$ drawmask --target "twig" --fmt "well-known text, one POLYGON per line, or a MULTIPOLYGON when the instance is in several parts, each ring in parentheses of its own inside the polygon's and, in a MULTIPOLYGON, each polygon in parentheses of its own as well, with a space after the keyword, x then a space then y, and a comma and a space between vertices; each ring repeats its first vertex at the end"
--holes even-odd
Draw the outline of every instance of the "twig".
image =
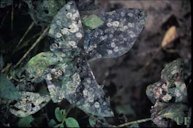
POLYGON ((33 27, 35 23, 33 22, 32 22, 22 37, 16 47, 17 48, 21 43, 26 36, 32 28, 33 27))
POLYGON ((69 113, 74 107, 73 105, 69 105, 71 106, 67 109, 66 113, 66 117, 69 113))
POLYGON ((129 122, 115 126, 112 127, 120 127, 118 128, 123 127, 133 124, 142 123, 149 121, 153 120, 151 119, 153 118, 147 118, 139 120, 129 122))
POLYGON ((146 121, 150 121, 153 119, 151 118, 147 118, 138 120, 125 123, 118 125, 112 125, 107 123, 107 124, 101 121, 93 116, 92 117, 93 119, 97 121, 99 121, 99 123, 106 125, 109 127, 119 128, 123 127, 134 124, 148 122, 146 121))
POLYGON ((10 10, 9 9, 3 17, 0 24, 0 26, 1 28, 3 24, 10 10))
POLYGON ((11 19, 11 31, 13 31, 13 26, 14 14, 14 4, 12 4, 11 19))
POLYGON ((35 46, 44 38, 49 28, 48 26, 39 37, 35 42, 30 48, 24 55, 17 63, 14 67, 17 67, 26 57, 35 46))
MULTIPOLYGON (((26 41, 22 44, 27 44, 31 41, 38 37, 40 34, 40 32, 34 35, 26 41)), ((23 48, 25 45, 21 45, 18 50, 16 47, 14 51, 13 49, 13 54, 23 48)))
POLYGON ((2 73, 7 72, 5 71, 9 70, 9 68, 13 65, 10 63, 8 64, 7 65, 7 66, 1 70, 2 73))

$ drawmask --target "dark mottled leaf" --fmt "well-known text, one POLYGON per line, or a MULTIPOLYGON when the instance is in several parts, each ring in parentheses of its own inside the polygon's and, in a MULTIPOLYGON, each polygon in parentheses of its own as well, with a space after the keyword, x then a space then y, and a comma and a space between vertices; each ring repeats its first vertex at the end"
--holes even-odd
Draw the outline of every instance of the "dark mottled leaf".
POLYGON ((97 9, 97 5, 95 4, 96 2, 96 0, 82 0, 80 1, 76 1, 78 8, 79 11, 89 12, 90 11, 97 9))
POLYGON ((2 69, 4 65, 3 57, 0 53, 0 71, 2 69))
POLYGON ((58 49, 63 49, 61 50, 68 49, 77 48, 78 41, 79 42, 82 38, 84 33, 83 31, 82 24, 80 18, 79 11, 78 11, 75 3, 73 2, 68 2, 64 7, 60 9, 60 10, 56 15, 53 20, 50 26, 49 35, 51 37, 55 39, 55 43, 52 44, 50 48, 52 51, 58 49))
POLYGON ((96 124, 96 120, 91 117, 89 117, 89 123, 91 127, 94 127, 96 124))
POLYGON ((184 118, 188 116, 188 107, 186 105, 180 104, 176 104, 172 105, 166 108, 159 112, 160 116, 164 118, 170 119, 174 121, 179 125, 183 124, 184 120, 184 118))
POLYGON ((47 25, 51 23, 49 22, 51 22, 53 18, 61 7, 65 4, 65 0, 40 0, 36 1, 30 0, 22 0, 27 3, 29 9, 29 13, 31 17, 34 21, 36 23, 42 25, 47 25))
POLYGON ((15 103, 12 104, 10 108, 10 112, 16 116, 21 117, 25 117, 35 113, 38 111, 47 104, 50 100, 50 96, 48 95, 41 95, 38 93, 31 92, 21 91, 21 96, 19 100, 15 103))
POLYGON ((11 81, 7 79, 5 75, 1 74, 0 75, 0 98, 11 100, 16 100, 20 98, 20 94, 18 90, 17 88, 16 90, 16 88, 11 81))
POLYGON ((99 14, 98 15, 104 22, 104 24, 95 29, 86 31, 85 34, 84 48, 90 59, 102 58, 102 57, 106 58, 117 57, 122 55, 129 51, 130 48, 132 47, 143 28, 145 23, 145 15, 143 11, 139 9, 120 9, 115 11, 99 14))
POLYGON ((17 125, 19 126, 17 127, 31 127, 31 123, 35 120, 34 119, 31 115, 23 118, 22 118, 19 120, 17 125))
POLYGON ((94 114, 94 115, 106 117, 113 116, 113 112, 110 108, 110 103, 108 99, 106 99, 103 91, 96 81, 94 76, 88 64, 84 54, 78 45, 79 41, 81 41, 83 34, 83 30, 79 14, 74 2, 69 2, 62 8, 54 18, 50 27, 49 34, 51 37, 55 39, 55 43, 49 49, 56 54, 61 53, 61 62, 56 65, 52 65, 52 67, 48 72, 46 76, 46 80, 51 97, 54 102, 60 102, 65 97, 70 103, 75 105, 86 112, 94 114), (58 71, 61 71, 60 76, 56 75, 58 71), (66 59, 70 59, 67 62, 66 59))
POLYGON ((14 0, 1 0, 0 3, 0 8, 4 8, 4 7, 12 5, 13 1, 14 0))
POLYGON ((50 127, 53 127, 57 124, 55 120, 53 119, 51 119, 48 123, 49 128, 50 127))
MULTIPOLYGON (((74 81, 78 82, 79 81, 76 86, 69 87, 69 84, 62 85, 65 86, 66 92, 65 98, 71 103, 76 104, 77 108, 78 107, 86 112, 99 116, 105 117, 109 117, 113 116, 113 113, 110 107, 110 102, 108 98, 105 98, 105 95, 103 90, 101 86, 99 86, 92 72, 90 67, 86 61, 82 59, 83 60, 79 60, 77 64, 80 65, 81 65, 77 70, 77 76, 74 75, 74 81), (79 73, 79 77, 78 75, 79 73)), ((73 83, 75 82, 70 82, 73 83)))
POLYGON ((127 105, 120 105, 115 107, 117 108, 115 108, 118 113, 121 114, 134 115, 135 115, 135 113, 130 104, 125 104, 127 105))

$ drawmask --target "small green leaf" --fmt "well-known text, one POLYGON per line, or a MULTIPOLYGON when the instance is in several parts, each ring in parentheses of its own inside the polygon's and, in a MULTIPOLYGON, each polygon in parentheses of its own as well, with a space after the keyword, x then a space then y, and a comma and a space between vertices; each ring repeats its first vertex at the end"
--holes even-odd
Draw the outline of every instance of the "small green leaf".
POLYGON ((23 118, 22 118, 19 120, 17 125, 19 126, 17 127, 31 127, 31 123, 35 120, 34 119, 31 115, 23 118))
POLYGON ((130 105, 131 104, 124 104, 126 105, 122 105, 116 106, 115 110, 116 108, 117 113, 122 114, 131 115, 135 116, 135 112, 134 111, 130 105))
POLYGON ((65 121, 67 127, 70 128, 79 128, 80 127, 79 124, 76 119, 72 117, 68 117, 65 121))
POLYGON ((15 100, 19 99, 21 95, 20 94, 18 90, 17 88, 16 90, 16 88, 11 81, 7 79, 5 75, 1 74, 0 75, 0 98, 2 98, 10 100, 15 100))
POLYGON ((59 128, 64 128, 64 124, 63 123, 59 125, 59 128))
POLYGON ((95 120, 91 117, 89 117, 89 123, 91 127, 94 127, 96 124, 96 120, 95 120))
POLYGON ((50 59, 53 58, 53 53, 49 52, 42 52, 38 54, 30 59, 26 65, 25 69, 26 69, 28 73, 29 73, 36 78, 39 77, 41 77, 46 69, 47 69, 47 67, 55 63, 56 63, 56 59, 50 59))
POLYGON ((91 29, 94 29, 102 25, 103 25, 104 22, 101 18, 96 15, 91 15, 87 17, 84 17, 82 23, 87 27, 91 29))
POLYGON ((48 123, 49 128, 50 127, 53 127, 57 124, 55 120, 53 119, 51 119, 48 123))
POLYGON ((63 118, 65 117, 59 107, 58 106, 55 110, 55 115, 56 119, 60 122, 62 122, 63 118))

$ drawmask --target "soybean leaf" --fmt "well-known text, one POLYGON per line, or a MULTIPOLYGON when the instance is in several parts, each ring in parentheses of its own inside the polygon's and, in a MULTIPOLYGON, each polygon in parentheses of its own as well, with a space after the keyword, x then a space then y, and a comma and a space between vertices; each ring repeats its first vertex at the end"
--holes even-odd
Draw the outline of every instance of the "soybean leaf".
POLYGON ((0 3, 0 8, 5 8, 3 7, 9 6, 13 4, 13 0, 1 0, 0 3))
POLYGON ((31 115, 23 118, 22 118, 19 120, 17 125, 19 126, 17 127, 31 127, 31 123, 35 120, 34 119, 31 115))
POLYGON ((48 123, 49 128, 50 127, 53 127, 57 124, 55 120, 53 119, 51 119, 48 123))
POLYGON ((145 23, 145 15, 143 11, 139 9, 120 9, 110 12, 104 12, 101 14, 97 14, 97 15, 104 23, 97 28, 91 30, 87 30, 85 33, 84 48, 87 54, 89 59, 104 58, 108 58, 117 57, 122 55, 129 51, 130 48, 132 47, 143 28, 145 23))
POLYGON ((49 32, 49 36, 55 39, 55 43, 51 45, 50 49, 55 55, 59 54, 66 57, 61 57, 61 60, 56 64, 52 65, 52 69, 48 70, 48 74, 46 74, 46 80, 51 97, 54 102, 61 102, 62 98, 66 98, 71 104, 75 104, 79 108, 85 111, 85 112, 93 114, 98 116, 107 117, 113 116, 113 112, 110 108, 110 101, 106 98, 102 87, 98 85, 86 59, 85 53, 80 49, 79 44, 82 39, 83 35, 83 30, 81 22, 79 13, 74 2, 68 2, 57 14, 54 18, 51 24, 49 32), (54 78, 51 77, 57 74, 57 71, 63 72, 59 74, 62 74, 54 78))
POLYGON ((91 117, 89 117, 89 123, 91 127, 94 127, 96 124, 96 120, 91 117))
POLYGON ((183 122, 184 116, 185 118, 188 114, 188 107, 186 105, 180 104, 175 104, 173 105, 172 105, 163 110, 159 113, 161 116, 161 117, 173 120, 174 121, 178 124, 181 125, 183 122), (180 120, 181 119, 183 120, 180 120))
POLYGON ((18 90, 17 88, 16 90, 16 88, 11 81, 7 79, 5 75, 1 74, 0 75, 0 98, 11 100, 15 100, 19 99, 21 95, 20 94, 18 90))
POLYGON ((79 124, 76 119, 72 117, 68 117, 65 121, 67 127, 70 128, 76 128, 80 127, 79 124))
POLYGON ((50 24, 50 22, 51 22, 53 18, 61 7, 66 3, 66 0, 40 0, 36 1, 30 0, 22 0, 28 5, 29 11, 29 13, 31 17, 37 25, 38 24, 42 25, 44 26, 50 24))
POLYGON ((10 112, 16 116, 21 117, 25 117, 35 113, 38 111, 47 104, 50 100, 50 96, 48 95, 40 95, 39 93, 31 92, 21 91, 21 98, 15 103, 12 104, 10 108, 10 112))
POLYGON ((120 105, 115 107, 117 108, 115 108, 118 113, 121 114, 125 114, 134 116, 135 114, 135 113, 130 104, 125 104, 127 105, 120 105))
POLYGON ((78 72, 73 75, 72 74, 73 80, 68 82, 68 84, 65 84, 63 85, 66 90, 65 94, 65 98, 71 103, 74 103, 78 107, 84 111, 91 114, 103 117, 111 117, 114 115, 110 107, 110 102, 108 98, 106 98, 103 90, 101 86, 99 85, 98 84, 92 72, 90 67, 86 61, 84 60, 79 60, 77 63, 77 65, 82 65, 78 67, 77 71, 78 72), (81 89, 83 88, 84 90, 81 89))
POLYGON ((4 65, 3 57, 0 53, 0 71, 2 69, 4 65))
POLYGON ((64 117, 63 113, 62 112, 58 106, 55 110, 55 115, 56 119, 60 122, 62 122, 62 121, 64 117))
POLYGON ((77 48, 77 46, 78 42, 82 39, 83 35, 83 30, 80 18, 79 10, 78 12, 75 2, 71 1, 72 2, 68 2, 63 8, 61 8, 53 19, 53 20, 50 26, 49 32, 49 36, 55 39, 55 43, 54 43, 50 46, 50 50, 53 51, 60 49, 65 50, 63 49, 68 49, 77 48))
POLYGON ((84 25, 89 28, 92 29, 94 29, 102 25, 103 25, 104 21, 99 17, 96 15, 91 15, 87 17, 84 17, 82 22, 83 24, 84 25))

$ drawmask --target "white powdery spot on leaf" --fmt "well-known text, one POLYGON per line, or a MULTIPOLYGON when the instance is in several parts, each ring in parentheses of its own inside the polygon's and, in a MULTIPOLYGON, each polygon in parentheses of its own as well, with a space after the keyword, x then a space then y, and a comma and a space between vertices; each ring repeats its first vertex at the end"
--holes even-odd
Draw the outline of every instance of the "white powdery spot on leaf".
POLYGON ((89 30, 85 32, 85 35, 84 48, 87 54, 89 54, 89 55, 88 59, 107 58, 117 57, 122 55, 129 51, 129 50, 133 45, 143 28, 145 23, 145 17, 146 17, 143 11, 139 9, 120 9, 110 12, 104 13, 100 15, 101 19, 103 19, 104 23, 103 25, 93 30, 89 30), (100 36, 98 33, 99 30, 103 30, 103 32, 100 36), (89 48, 94 46, 92 45, 97 45, 97 47, 93 49, 89 48), (108 52, 108 50, 113 50, 113 52, 108 52), (114 44, 115 42, 116 46, 115 48, 114 44), (112 45, 110 49, 109 45, 112 45), (98 56, 101 55, 103 56, 98 56))
POLYGON ((63 6, 58 12, 53 19, 51 23, 49 32, 49 36, 56 39, 55 42, 59 42, 58 41, 62 42, 61 47, 59 48, 53 48, 52 51, 61 49, 69 49, 78 48, 73 45, 75 47, 68 47, 70 42, 69 41, 73 40, 77 43, 75 45, 77 46, 79 42, 83 36, 83 31, 82 24, 80 18, 79 11, 78 11, 75 3, 73 2, 69 2, 63 6), (77 31, 79 33, 77 37, 76 35, 77 31))
POLYGON ((10 111, 13 114, 19 117, 25 117, 35 113, 41 109, 43 107, 50 101, 50 97, 48 95, 42 96, 40 94, 31 92, 21 92, 21 96, 20 100, 13 105, 11 106, 10 111))

